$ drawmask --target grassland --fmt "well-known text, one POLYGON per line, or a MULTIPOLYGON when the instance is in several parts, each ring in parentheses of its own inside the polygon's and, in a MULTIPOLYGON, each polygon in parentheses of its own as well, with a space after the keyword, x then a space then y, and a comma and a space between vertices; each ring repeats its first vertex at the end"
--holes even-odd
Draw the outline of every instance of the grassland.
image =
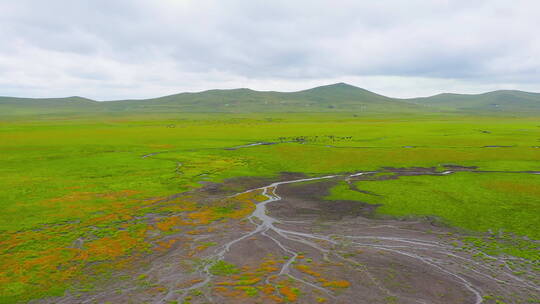
POLYGON ((389 215, 397 217, 434 217, 448 225, 473 231, 480 232, 475 240, 480 241, 479 237, 482 233, 489 232, 488 237, 480 243, 484 246, 492 246, 491 253, 499 253, 504 252, 536 261, 540 260, 540 252, 537 244, 524 242, 522 236, 535 240, 540 239, 539 230, 540 220, 537 216, 540 212, 540 175, 534 175, 518 173, 484 173, 460 172, 445 176, 404 176, 394 179, 368 179, 355 183, 355 188, 365 192, 354 191, 345 183, 335 187, 328 199, 333 200, 355 200, 380 205, 377 211, 378 215, 389 215), (494 242, 495 236, 499 237, 499 242, 494 242))
POLYGON ((508 231, 535 239, 540 239, 540 232, 536 229, 540 224, 540 220, 537 216, 540 212, 540 175, 524 176, 518 173, 497 173, 493 174, 481 173, 462 172, 444 176, 406 176, 395 179, 381 180, 369 180, 357 182, 356 186, 367 193, 351 191, 347 185, 342 185, 334 188, 330 199, 349 199, 363 201, 372 204, 380 204, 379 213, 402 217, 411 215, 422 216, 439 216, 447 221, 451 225, 477 231, 485 231, 492 230, 495 234, 500 231, 508 231))
MULTIPOLYGON (((436 167, 443 171, 443 165, 477 166, 479 170, 502 171, 540 171, 540 128, 537 117, 500 117, 439 115, 429 114, 404 117, 306 113, 299 114, 192 114, 68 116, 11 117, 0 121, 0 193, 2 210, 0 223, 0 303, 8 303, 61 294, 75 278, 90 277, 89 273, 104 276, 129 264, 131 258, 156 250, 148 241, 148 225, 132 219, 156 212, 155 204, 159 199, 201 186, 202 181, 220 182, 228 178, 245 176, 275 177, 281 172, 299 172, 311 176, 348 172, 378 170, 384 167, 436 167), (226 149, 262 141, 271 144, 234 149, 226 149), (77 245, 79 239, 91 239, 83 247, 77 245)), ((330 198, 351 199, 381 205, 376 212, 394 216, 436 216, 451 225, 479 233, 502 230, 513 235, 538 240, 538 223, 540 175, 503 173, 485 174, 465 172, 447 176, 408 176, 390 180, 357 182, 357 188, 382 195, 374 196, 351 191, 343 185, 337 185, 330 198)), ((180 204, 198 216, 190 219, 200 224, 232 217, 241 218, 253 208, 243 203, 232 209, 229 203, 208 207, 184 200, 180 204)), ((167 234, 167 223, 161 223, 162 232, 167 234)))

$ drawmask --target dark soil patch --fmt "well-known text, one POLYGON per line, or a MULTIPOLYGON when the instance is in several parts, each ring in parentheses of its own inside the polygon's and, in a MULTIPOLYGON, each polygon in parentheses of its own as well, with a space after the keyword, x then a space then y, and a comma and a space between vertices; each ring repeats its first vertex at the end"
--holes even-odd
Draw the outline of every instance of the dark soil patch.
POLYGON ((478 168, 477 166, 466 166, 451 164, 447 164, 442 166, 450 170, 455 171, 469 171, 474 170, 478 168))
POLYGON ((326 181, 288 185, 281 185, 278 190, 278 194, 283 197, 281 201, 268 205, 268 210, 274 215, 280 218, 286 217, 293 218, 316 217, 323 220, 339 220, 345 217, 356 217, 360 216, 371 217, 379 205, 374 205, 356 201, 343 200, 329 201, 324 199, 329 193, 329 189, 336 185, 338 181, 334 180, 330 181, 326 181))

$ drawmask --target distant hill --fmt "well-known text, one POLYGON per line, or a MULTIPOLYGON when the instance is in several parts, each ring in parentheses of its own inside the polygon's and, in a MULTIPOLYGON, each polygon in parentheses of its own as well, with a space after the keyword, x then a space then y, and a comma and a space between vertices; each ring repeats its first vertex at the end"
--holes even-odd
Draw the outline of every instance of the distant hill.
POLYGON ((341 112, 364 113, 418 113, 441 112, 515 112, 540 113, 540 94, 517 91, 497 91, 474 95, 446 93, 424 98, 400 99, 383 96, 358 87, 343 83, 338 83, 295 92, 256 91, 249 89, 211 90, 194 93, 181 93, 152 99, 107 101, 99 102, 81 97, 51 98, 42 99, 26 98, 0 97, 0 115, 21 115, 67 113, 160 113, 203 112, 234 113, 265 112, 341 112))
POLYGON ((75 113, 91 111, 99 111, 102 107, 101 103, 87 98, 76 96, 61 98, 28 98, 6 97, 0 96, 0 115, 22 115, 43 114, 66 113, 75 113))
POLYGON ((138 111, 142 110, 153 111, 211 112, 307 112, 352 111, 385 112, 422 111, 426 107, 385 97, 357 87, 341 83, 295 92, 256 91, 249 89, 212 90, 195 93, 183 93, 146 100, 130 100, 112 101, 105 104, 107 109, 113 111, 138 111))
POLYGON ((406 101, 414 103, 428 105, 439 109, 465 111, 479 111, 483 112, 487 111, 508 112, 525 112, 529 111, 540 112, 540 93, 532 93, 514 90, 500 90, 481 94, 457 94, 445 93, 429 97, 423 98, 407 99, 406 101))

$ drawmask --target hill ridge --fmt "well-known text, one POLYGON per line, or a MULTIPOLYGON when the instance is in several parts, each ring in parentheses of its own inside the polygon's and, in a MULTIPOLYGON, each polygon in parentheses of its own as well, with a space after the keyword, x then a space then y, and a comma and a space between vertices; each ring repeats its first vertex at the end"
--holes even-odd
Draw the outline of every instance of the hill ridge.
POLYGON ((196 92, 184 92, 153 98, 98 101, 79 96, 56 98, 36 98, 0 97, 0 110, 5 113, 35 112, 40 113, 97 111, 102 112, 255 112, 347 112, 399 113, 452 111, 525 112, 540 112, 540 93, 527 92, 516 90, 499 90, 477 94, 442 93, 433 96, 403 99, 388 97, 344 82, 340 82, 298 91, 288 92, 254 90, 249 88, 215 89, 196 92))

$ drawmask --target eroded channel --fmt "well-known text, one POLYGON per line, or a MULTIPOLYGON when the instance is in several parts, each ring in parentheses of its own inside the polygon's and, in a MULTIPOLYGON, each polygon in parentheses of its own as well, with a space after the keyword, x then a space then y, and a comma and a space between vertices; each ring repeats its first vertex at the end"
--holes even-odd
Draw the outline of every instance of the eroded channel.
MULTIPOLYGON (((275 273, 263 279, 266 285, 290 282, 306 297, 293 299, 302 303, 328 302, 336 303, 483 303, 491 294, 504 295, 516 299, 538 294, 539 286, 513 274, 505 259, 485 255, 487 262, 478 260, 459 252, 443 238, 444 228, 426 235, 425 230, 432 230, 421 222, 409 222, 373 220, 365 218, 351 218, 332 222, 330 231, 313 232, 316 220, 308 217, 301 220, 278 218, 269 211, 269 204, 283 200, 278 193, 279 188, 287 185, 338 179, 346 180, 374 172, 361 172, 348 175, 334 175, 277 182, 233 195, 239 195, 251 192, 261 192, 267 199, 257 204, 255 211, 247 218, 254 227, 251 231, 225 243, 213 254, 208 257, 212 261, 199 270, 203 280, 186 288, 172 290, 157 303, 192 300, 190 292, 203 289, 216 281, 210 270, 215 263, 224 260, 232 260, 239 264, 252 262, 251 251, 244 248, 253 246, 263 251, 277 251, 287 256, 275 273), (394 277, 387 278, 388 265, 393 265, 394 277), (305 255, 312 257, 306 263, 305 255), (326 274, 334 280, 323 278, 326 274), (362 289, 354 285, 364 285, 362 289)), ((227 295, 220 295, 208 289, 209 294, 205 294, 205 300, 215 303, 253 303, 248 300, 228 299, 227 295)), ((271 303, 272 296, 265 300, 261 300, 256 303, 271 303)), ((448 170, 436 174, 445 175, 455 173, 448 170)), ((295 203, 287 205, 301 205, 295 203)))
MULTIPOLYGON (((515 266, 522 260, 508 256, 491 256, 476 250, 465 252, 454 245, 460 238, 453 229, 422 220, 403 220, 370 217, 376 206, 350 201, 324 201, 328 190, 339 181, 350 182, 378 172, 358 172, 351 174, 326 176, 311 178, 292 177, 231 195, 229 199, 260 196, 253 211, 244 221, 212 223, 205 232, 191 236, 181 232, 165 237, 180 240, 163 253, 150 255, 139 272, 129 272, 132 278, 124 282, 113 282, 91 293, 80 295, 70 295, 42 303, 201 303, 456 303, 526 303, 539 298, 538 274, 524 267, 517 275, 515 266), (196 244, 213 244, 196 251, 196 244), (223 265, 224 270, 216 272, 213 268, 223 265), (149 279, 141 286, 141 277, 149 279)), ((385 168, 399 175, 447 175, 464 170, 474 172, 475 168, 455 167, 449 166, 445 171, 439 172, 424 168, 385 168)), ((202 191, 218 197, 225 193, 208 189, 202 191)), ((525 175, 538 172, 520 172, 525 175)), ((490 174, 484 171, 477 174, 490 174)))

